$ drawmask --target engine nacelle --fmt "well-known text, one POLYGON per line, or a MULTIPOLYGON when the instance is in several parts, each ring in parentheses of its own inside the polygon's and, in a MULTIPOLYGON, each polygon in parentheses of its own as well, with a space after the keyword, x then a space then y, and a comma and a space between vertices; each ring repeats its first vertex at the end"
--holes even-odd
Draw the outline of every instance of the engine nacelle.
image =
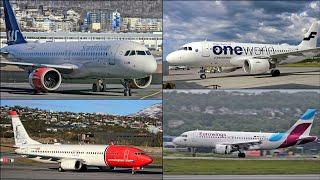
POLYGON ((32 87, 38 91, 42 91, 46 92, 49 91, 53 91, 57 89, 61 84, 62 78, 60 72, 55 69, 51 68, 42 67, 42 68, 35 69, 32 73, 29 74, 29 82, 32 87))
POLYGON ((245 59, 243 67, 244 71, 250 74, 255 74, 264 73, 268 71, 271 67, 270 63, 268 59, 245 59))
POLYGON ((232 150, 232 147, 229 145, 216 145, 215 148, 215 152, 219 154, 230 154, 232 150))
POLYGON ((61 164, 60 162, 60 167, 64 170, 81 170, 81 169, 83 166, 82 162, 78 160, 72 159, 62 159, 61 164))
POLYGON ((132 79, 129 83, 129 87, 134 89, 138 89, 138 88, 142 89, 147 87, 151 84, 152 80, 152 75, 149 75, 149 76, 142 78, 136 79, 138 78, 132 79))
POLYGON ((239 68, 237 67, 218 67, 217 70, 219 73, 223 73, 221 72, 227 73, 235 71, 239 68))

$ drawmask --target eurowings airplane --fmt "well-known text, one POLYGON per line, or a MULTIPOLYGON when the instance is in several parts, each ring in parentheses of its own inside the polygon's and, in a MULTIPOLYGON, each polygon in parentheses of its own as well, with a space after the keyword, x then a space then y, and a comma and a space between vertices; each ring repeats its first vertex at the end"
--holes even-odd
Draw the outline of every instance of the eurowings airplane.
POLYGON ((16 149, 15 152, 27 158, 44 163, 59 163, 59 171, 71 170, 78 171, 85 171, 89 167, 97 167, 101 169, 109 168, 113 169, 117 167, 127 168, 131 168, 133 174, 137 170, 141 169, 148 164, 152 163, 153 159, 138 148, 116 145, 75 145, 53 144, 42 144, 30 138, 19 118, 16 111, 10 111, 9 114, 12 119, 12 124, 16 149))
POLYGON ((199 130, 184 132, 178 137, 173 140, 173 143, 180 146, 184 146, 193 148, 200 147, 210 147, 215 148, 215 152, 221 154, 229 154, 233 152, 238 152, 238 158, 244 158, 245 156, 244 150, 267 150, 290 147, 291 146, 305 144, 311 142, 317 141, 318 137, 309 135, 315 115, 317 109, 308 109, 301 117, 287 132, 283 133, 274 133, 252 132, 224 131, 209 131, 199 130))
POLYGON ((226 72, 226 73, 235 71, 241 68, 248 74, 259 74, 264 73, 270 70, 272 76, 280 76, 280 70, 276 68, 278 65, 299 62, 308 58, 311 58, 317 55, 320 55, 320 48, 316 47, 318 30, 318 23, 314 22, 306 34, 302 41, 298 46, 288 45, 261 44, 249 43, 221 42, 206 41, 198 42, 194 42, 183 45, 180 49, 169 54, 166 58, 169 65, 183 66, 200 67, 200 78, 205 79, 207 70, 213 73, 226 72))
POLYGON ((152 74, 156 72, 157 64, 155 58, 151 55, 150 51, 144 46, 138 43, 129 41, 106 41, 74 42, 58 42, 36 43, 27 42, 23 36, 18 25, 12 8, 8 0, 3 0, 6 29, 7 39, 8 46, 1 48, 1 54, 9 61, 1 61, 1 65, 14 65, 19 66, 30 72, 29 77, 29 83, 34 89, 40 92, 54 91, 60 87, 63 78, 72 78, 76 79, 83 78, 93 78, 98 80, 92 86, 93 91, 105 91, 105 84, 103 79, 112 78, 121 79, 121 83, 124 87, 124 96, 131 96, 131 88, 145 88, 151 84, 152 78, 152 74))

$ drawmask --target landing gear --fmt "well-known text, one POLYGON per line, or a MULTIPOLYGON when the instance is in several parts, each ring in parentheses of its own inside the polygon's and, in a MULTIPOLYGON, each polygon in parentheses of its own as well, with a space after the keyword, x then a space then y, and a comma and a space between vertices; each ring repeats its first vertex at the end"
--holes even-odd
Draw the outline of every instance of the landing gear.
POLYGON ((199 70, 201 80, 202 79, 206 79, 206 73, 205 75, 206 69, 203 68, 205 67, 201 67, 200 72, 199 70))
POLYGON ((92 91, 95 92, 102 92, 106 90, 104 81, 102 79, 98 79, 94 84, 93 82, 92 91))
POLYGON ((272 77, 275 77, 280 75, 280 70, 276 69, 272 69, 271 72, 272 77))
POLYGON ((240 152, 238 154, 239 159, 240 158, 245 158, 246 155, 244 154, 246 153, 240 152))
POLYGON ((60 172, 64 172, 65 170, 62 168, 60 162, 59 165, 58 171, 60 172))
POLYGON ((192 157, 196 157, 196 148, 192 147, 191 148, 192 157))
POLYGON ((124 87, 124 96, 132 96, 131 88, 129 88, 129 80, 125 79, 121 81, 121 83, 124 87))

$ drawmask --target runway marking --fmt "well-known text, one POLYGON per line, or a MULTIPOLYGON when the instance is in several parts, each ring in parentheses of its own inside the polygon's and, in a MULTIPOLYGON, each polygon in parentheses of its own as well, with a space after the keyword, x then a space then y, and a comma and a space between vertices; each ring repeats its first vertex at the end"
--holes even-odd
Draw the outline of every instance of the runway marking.
POLYGON ((139 99, 144 99, 149 97, 154 96, 162 92, 162 90, 159 91, 149 95, 147 95, 139 99))

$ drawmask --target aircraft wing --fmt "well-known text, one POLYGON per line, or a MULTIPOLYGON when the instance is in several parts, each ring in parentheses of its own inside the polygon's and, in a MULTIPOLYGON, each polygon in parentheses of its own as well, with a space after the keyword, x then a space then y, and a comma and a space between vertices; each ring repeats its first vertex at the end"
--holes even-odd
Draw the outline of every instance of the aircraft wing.
POLYGON ((69 64, 56 65, 50 64, 40 64, 32 63, 20 62, 4 61, 0 61, 1 66, 9 65, 13 65, 18 66, 24 68, 36 68, 43 67, 54 68, 61 71, 61 72, 68 73, 68 72, 70 73, 74 71, 75 70, 79 69, 79 67, 77 65, 69 64))
POLYGON ((245 149, 243 150, 249 149, 250 146, 258 145, 262 143, 261 142, 260 140, 254 140, 252 141, 247 141, 235 143, 227 144, 225 145, 231 145, 233 149, 245 149))
POLYGON ((276 59, 276 62, 280 64, 291 63, 293 63, 289 61, 284 63, 281 63, 281 61, 284 61, 288 59, 301 59, 305 58, 305 59, 317 56, 320 56, 320 48, 313 48, 315 49, 311 49, 296 51, 284 53, 272 55, 270 55, 271 60, 272 59, 276 59))

